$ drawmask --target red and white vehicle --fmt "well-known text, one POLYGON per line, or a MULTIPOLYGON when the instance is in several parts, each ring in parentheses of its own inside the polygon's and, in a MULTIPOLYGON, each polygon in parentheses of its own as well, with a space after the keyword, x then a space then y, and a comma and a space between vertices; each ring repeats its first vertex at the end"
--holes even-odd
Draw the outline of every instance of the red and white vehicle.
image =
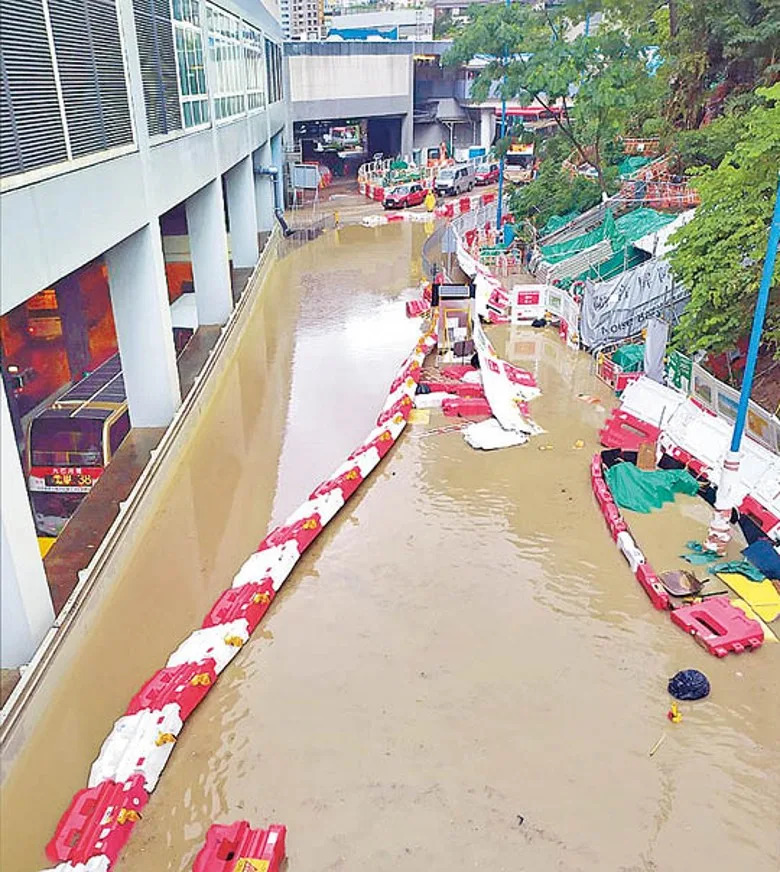
POLYGON ((498 162, 490 161, 482 164, 476 169, 475 179, 476 185, 480 186, 492 184, 498 182, 500 170, 498 162))
POLYGON ((383 205, 385 209, 398 208, 420 205, 424 200, 427 192, 421 183, 417 182, 410 183, 399 185, 389 190, 385 195, 383 205))
POLYGON ((71 387, 54 402, 35 416, 30 424, 27 442, 28 485, 37 529, 43 535, 56 536, 100 476, 130 429, 130 423, 119 355, 115 354, 83 379, 71 387))

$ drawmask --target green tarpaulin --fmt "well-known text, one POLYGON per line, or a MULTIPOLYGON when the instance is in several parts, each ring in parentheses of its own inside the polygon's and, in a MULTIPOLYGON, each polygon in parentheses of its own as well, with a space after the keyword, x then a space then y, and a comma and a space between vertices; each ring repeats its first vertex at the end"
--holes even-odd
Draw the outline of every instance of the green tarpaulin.
POLYGON ((550 217, 545 225, 539 232, 541 236, 544 236, 550 234, 564 226, 575 218, 579 216, 580 213, 576 211, 572 211, 561 215, 554 215, 550 217))
POLYGON ((690 473, 682 469, 643 471, 632 463, 624 462, 610 467, 606 473, 606 479, 616 503, 623 508, 642 513, 648 513, 654 509, 662 507, 664 503, 674 501, 676 493, 695 495, 699 489, 699 483, 690 473))
POLYGON ((606 239, 612 240, 613 248, 621 247, 625 244, 619 234, 614 217, 611 211, 607 211, 604 221, 596 228, 572 239, 559 243, 541 246, 541 251, 546 261, 552 264, 557 263, 606 239))
POLYGON ((618 172, 621 177, 630 175, 636 172, 651 161, 650 158, 638 155, 631 156, 627 156, 618 166, 618 172))
POLYGON ((615 350, 611 356, 613 361, 619 365, 626 372, 637 372, 643 370, 644 356, 644 344, 640 343, 621 346, 615 350))

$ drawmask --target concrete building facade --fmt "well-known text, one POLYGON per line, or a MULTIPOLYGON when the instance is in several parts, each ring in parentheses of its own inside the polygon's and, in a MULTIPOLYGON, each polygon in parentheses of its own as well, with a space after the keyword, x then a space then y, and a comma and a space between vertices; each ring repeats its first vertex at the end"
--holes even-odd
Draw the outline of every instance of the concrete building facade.
POLYGON ((325 23, 325 5, 324 0, 280 0, 281 21, 283 34, 286 40, 316 41, 324 37, 325 23))
MULTIPOLYGON (((271 230, 282 187, 269 170, 275 162, 281 174, 282 138, 286 120, 282 63, 282 30, 276 15, 258 0, 173 0, 107 0, 79 5, 62 0, 26 0, 23 5, 8 3, 1 5, 2 82, 0 160, 0 211, 3 231, 0 264, 2 315, 97 257, 105 264, 132 426, 166 427, 182 400, 174 350, 159 217, 177 205, 185 205, 199 324, 224 324, 233 306, 229 263, 250 268, 258 259, 258 233, 271 230)), ((5 389, 2 398, 2 666, 16 666, 28 660, 51 623, 53 611, 37 545, 5 389)))

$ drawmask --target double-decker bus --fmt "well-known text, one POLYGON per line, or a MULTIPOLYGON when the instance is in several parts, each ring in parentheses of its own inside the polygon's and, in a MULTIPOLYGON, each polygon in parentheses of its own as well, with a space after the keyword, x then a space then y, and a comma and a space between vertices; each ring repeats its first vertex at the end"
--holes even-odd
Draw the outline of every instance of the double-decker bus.
POLYGON ((130 429, 128 407, 119 354, 115 354, 83 379, 64 392, 49 406, 37 414, 30 422, 27 443, 28 485, 37 529, 42 535, 56 536, 100 476, 130 429))

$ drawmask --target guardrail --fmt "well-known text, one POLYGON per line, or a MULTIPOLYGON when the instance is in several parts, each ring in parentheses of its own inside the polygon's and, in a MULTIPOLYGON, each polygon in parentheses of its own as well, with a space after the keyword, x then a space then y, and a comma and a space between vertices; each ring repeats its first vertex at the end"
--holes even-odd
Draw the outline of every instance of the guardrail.
POLYGON ((147 501, 153 492, 160 492, 166 487, 203 406, 208 402, 215 387, 214 377, 229 361, 231 347, 237 340, 246 322, 257 295, 249 289, 263 280, 271 263, 276 259, 280 236, 279 228, 275 227, 261 254, 244 291, 238 301, 191 389, 185 398, 126 500, 120 504, 118 514, 87 567, 78 572, 79 581, 0 712, 0 747, 6 748, 16 726, 52 667, 58 653, 63 647, 82 612, 99 589, 108 594, 102 583, 108 583, 112 563, 137 525, 142 523, 147 501))

